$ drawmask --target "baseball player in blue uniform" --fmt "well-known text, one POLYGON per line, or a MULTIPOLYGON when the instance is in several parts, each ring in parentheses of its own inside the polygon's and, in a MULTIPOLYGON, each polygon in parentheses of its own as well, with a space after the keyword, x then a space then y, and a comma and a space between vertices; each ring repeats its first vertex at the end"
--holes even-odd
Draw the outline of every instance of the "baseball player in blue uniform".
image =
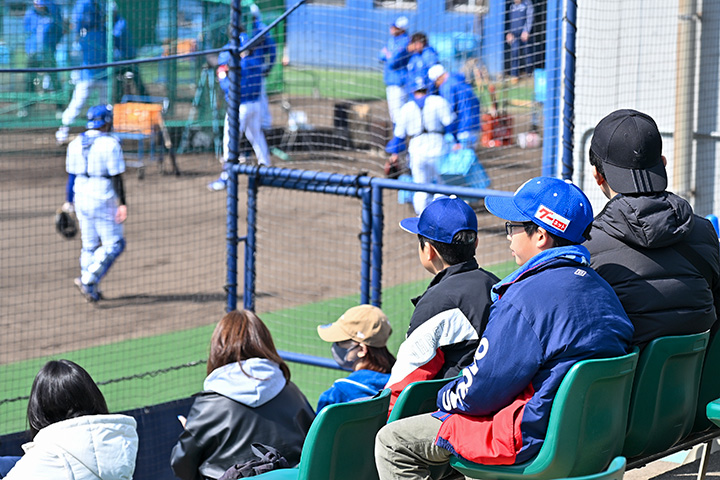
POLYGON ((480 103, 471 86, 462 74, 446 72, 442 65, 438 64, 431 67, 428 72, 429 80, 434 83, 439 95, 448 101, 456 118, 446 132, 452 134, 457 142, 464 147, 472 147, 477 141, 481 125, 480 103))
MULTIPOLYGON (((27 56, 27 68, 56 68, 55 56, 57 44, 61 41, 63 34, 63 22, 60 8, 51 0, 34 0, 32 5, 26 11, 24 19, 24 30, 27 35, 25 49, 27 56)), ((50 72, 47 77, 49 83, 46 88, 43 80, 43 90, 54 90, 60 87, 57 72, 50 72)), ((27 92, 33 92, 35 88, 35 81, 36 73, 27 73, 27 92)))
POLYGON ((407 69, 408 71, 408 79, 407 90, 409 95, 412 95, 415 79, 421 77, 426 80, 428 79, 428 69, 434 65, 439 63, 439 58, 437 52, 428 43, 427 36, 421 32, 416 32, 410 38, 408 45, 407 50, 411 55, 408 61, 407 69))
MULTIPOLYGON (((245 50, 241 55, 240 65, 241 77, 239 116, 239 133, 245 134, 256 155, 259 165, 267 166, 271 164, 268 146, 261 127, 261 84, 263 59, 249 50, 245 50)), ((230 57, 230 51, 222 51, 219 56, 217 73, 220 85, 225 94, 226 102, 229 98, 230 82, 228 74, 230 57)), ((225 164, 220 177, 206 186, 212 191, 224 190, 228 176, 226 170, 227 164, 225 164)), ((229 155, 229 121, 226 113, 224 127, 223 150, 223 158, 226 163, 229 155)), ((241 33, 240 38, 241 46, 248 41, 245 33, 241 33)))
POLYGON ((102 298, 99 288, 99 283, 117 258, 123 252, 126 243, 123 234, 123 223, 127 217, 127 209, 122 174, 126 170, 122 149, 119 141, 109 133, 112 127, 113 117, 112 105, 97 105, 88 110, 87 131, 69 143, 66 160, 66 170, 69 175, 68 184, 72 186, 74 206, 81 230, 82 248, 80 258, 81 277, 75 279, 74 283, 88 302, 96 302, 102 298))
MULTIPOLYGON (((107 62, 106 14, 104 3, 97 0, 78 0, 73 9, 71 21, 72 31, 82 47, 82 66, 101 64, 107 62)), ((83 69, 78 71, 72 98, 62 115, 62 125, 55 134, 58 143, 63 145, 68 139, 70 126, 81 111, 91 93, 96 92, 101 104, 107 101, 107 94, 105 69, 83 69)))
POLYGON ((407 17, 399 16, 390 27, 390 38, 387 44, 381 51, 379 57, 380 62, 384 64, 384 72, 383 76, 386 87, 386 95, 391 122, 396 123, 401 108, 407 101, 407 93, 405 89, 407 81, 407 66, 410 54, 407 49, 409 38, 406 32, 408 21, 407 17))
MULTIPOLYGON (((261 106, 261 127, 268 130, 272 125, 272 117, 270 112, 266 86, 266 79, 275 64, 276 58, 276 43, 270 34, 266 34, 257 46, 255 52, 263 61, 261 83, 261 94, 260 98, 261 106)), ((250 10, 253 16, 253 28, 252 33, 253 37, 266 28, 266 24, 262 22, 260 9, 254 3, 250 5, 250 10)))

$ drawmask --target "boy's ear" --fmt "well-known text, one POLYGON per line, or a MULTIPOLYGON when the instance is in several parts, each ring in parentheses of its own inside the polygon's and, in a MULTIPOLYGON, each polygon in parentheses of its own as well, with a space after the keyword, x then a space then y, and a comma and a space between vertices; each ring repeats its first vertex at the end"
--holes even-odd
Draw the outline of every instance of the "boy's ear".
POLYGON ((541 250, 546 250, 544 249, 553 248, 554 244, 553 240, 546 230, 541 227, 536 232, 537 237, 536 238, 536 243, 537 247, 541 250))
POLYGON ((438 254, 436 250, 430 243, 426 241, 424 245, 423 252, 423 253, 426 257, 428 261, 432 261, 438 254))
POLYGON ((597 170, 596 166, 592 165, 591 166, 591 172, 598 186, 602 186, 606 181, 604 177, 597 170))

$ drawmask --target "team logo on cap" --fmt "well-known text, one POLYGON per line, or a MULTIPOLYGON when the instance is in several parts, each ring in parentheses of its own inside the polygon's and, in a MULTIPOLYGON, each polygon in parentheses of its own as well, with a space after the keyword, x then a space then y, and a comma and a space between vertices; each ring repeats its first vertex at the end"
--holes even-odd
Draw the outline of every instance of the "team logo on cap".
POLYGON ((541 204, 535 214, 534 217, 546 224, 564 233, 568 227, 571 221, 569 220, 545 206, 541 204))

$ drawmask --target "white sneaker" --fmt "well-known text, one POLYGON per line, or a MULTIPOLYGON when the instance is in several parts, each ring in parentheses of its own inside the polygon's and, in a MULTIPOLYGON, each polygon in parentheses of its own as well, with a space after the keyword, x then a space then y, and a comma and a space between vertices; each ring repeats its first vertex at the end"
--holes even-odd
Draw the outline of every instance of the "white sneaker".
POLYGON ((69 127, 66 126, 62 126, 56 131, 55 136, 56 140, 58 144, 63 145, 61 144, 67 143, 69 136, 69 127))

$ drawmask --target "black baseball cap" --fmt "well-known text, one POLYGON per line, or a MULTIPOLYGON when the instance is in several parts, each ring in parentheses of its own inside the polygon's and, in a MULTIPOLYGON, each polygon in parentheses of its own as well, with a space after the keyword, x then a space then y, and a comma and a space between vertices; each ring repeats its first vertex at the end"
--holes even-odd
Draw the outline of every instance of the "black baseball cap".
POLYGON ((667 188, 667 174, 662 157, 662 140, 656 123, 649 115, 630 109, 621 109, 613 112, 601 120, 596 127, 591 142, 591 151, 601 159, 605 179, 612 190, 622 194, 642 193, 643 194, 661 192, 667 188))

